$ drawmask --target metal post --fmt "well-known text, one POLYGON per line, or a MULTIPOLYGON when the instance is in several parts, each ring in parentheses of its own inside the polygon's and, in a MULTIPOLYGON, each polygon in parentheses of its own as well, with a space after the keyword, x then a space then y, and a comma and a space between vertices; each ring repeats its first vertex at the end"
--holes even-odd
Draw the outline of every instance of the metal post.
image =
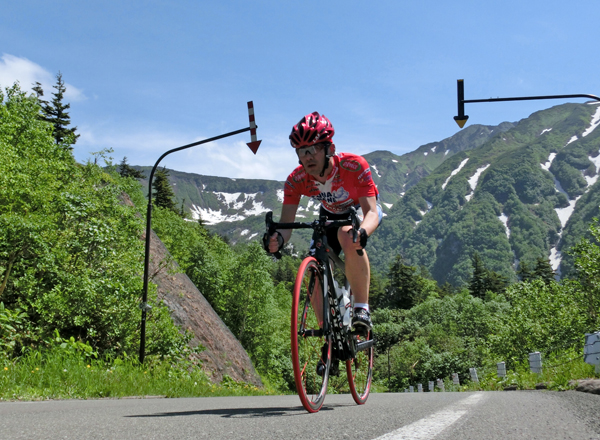
POLYGON ((542 372, 542 360, 541 353, 539 352, 532 352, 534 353, 529 353, 529 359, 530 371, 534 373, 541 374, 542 372))
POLYGON ((147 302, 150 250, 151 225, 152 211, 152 183, 154 174, 159 164, 163 158, 172 153, 241 133, 248 131, 252 131, 252 142, 247 144, 255 154, 261 141, 256 141, 256 125, 254 121, 254 113, 252 101, 248 102, 250 126, 245 128, 207 139, 176 148, 170 150, 162 154, 156 162, 151 171, 148 183, 148 200, 146 224, 145 249, 144 267, 142 300, 140 307, 142 311, 141 324, 140 341, 139 362, 143 363, 145 357, 146 319, 147 311, 152 308, 147 302))
POLYGON ((458 373, 452 373, 452 378, 454 386, 455 385, 460 385, 460 381, 459 378, 458 373))
POLYGON ((587 98, 600 101, 600 97, 594 95, 586 94, 551 95, 539 96, 518 97, 500 98, 465 100, 464 97, 464 80, 460 78, 457 82, 458 115, 454 117, 455 120, 461 129, 462 129, 468 118, 468 116, 464 115, 464 104, 467 103, 495 102, 512 101, 534 100, 553 99, 582 98, 587 98))
POLYGON ((468 116, 464 114, 464 80, 460 78, 457 82, 457 95, 458 111, 458 115, 454 117, 455 121, 456 121, 460 128, 462 128, 468 119, 468 116))
POLYGON ((472 382, 477 383, 479 382, 477 374, 477 372, 476 368, 469 368, 472 382))
POLYGON ((497 363, 497 373, 498 377, 505 377, 506 375, 506 369, 505 362, 499 362, 501 363, 497 363))
POLYGON ((584 362, 591 365, 595 365, 595 372, 600 374, 600 332, 591 333, 591 334, 585 333, 584 352, 584 362))

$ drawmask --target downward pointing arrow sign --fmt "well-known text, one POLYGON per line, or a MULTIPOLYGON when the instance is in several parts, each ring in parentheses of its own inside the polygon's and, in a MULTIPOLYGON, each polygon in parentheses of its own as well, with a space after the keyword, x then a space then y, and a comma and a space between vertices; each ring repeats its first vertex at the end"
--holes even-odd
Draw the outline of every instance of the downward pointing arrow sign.
POLYGON ((253 101, 248 101, 248 111, 250 124, 251 142, 247 143, 248 146, 255 155, 261 143, 261 140, 257 140, 255 117, 254 114, 253 101))

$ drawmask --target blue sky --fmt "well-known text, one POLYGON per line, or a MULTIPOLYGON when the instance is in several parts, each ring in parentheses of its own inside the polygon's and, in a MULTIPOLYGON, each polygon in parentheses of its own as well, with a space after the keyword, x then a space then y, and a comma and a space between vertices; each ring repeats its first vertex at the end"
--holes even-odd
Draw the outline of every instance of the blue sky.
MULTIPOLYGON (((316 110, 328 116, 335 126, 337 150, 362 154, 382 149, 401 155, 429 142, 439 141, 456 133, 456 79, 465 79, 465 99, 583 93, 600 95, 600 64, 597 20, 600 15, 600 2, 593 0, 566 3, 562 1, 387 1, 210 1, 18 1, 4 3, 0 28, 0 85, 3 89, 17 81, 28 91, 34 81, 42 82, 48 99, 58 70, 66 81, 71 120, 81 135, 73 152, 82 163, 92 157, 91 153, 112 147, 115 163, 126 156, 132 165, 152 165, 164 151, 248 126, 246 102, 253 99, 261 146, 255 157, 244 143, 251 141, 246 133, 171 155, 160 164, 180 171, 237 178, 284 179, 297 163, 287 139, 292 126, 305 114, 316 110)), ((466 104, 470 124, 496 125, 504 121, 516 121, 563 101, 523 101, 514 103, 466 104)))

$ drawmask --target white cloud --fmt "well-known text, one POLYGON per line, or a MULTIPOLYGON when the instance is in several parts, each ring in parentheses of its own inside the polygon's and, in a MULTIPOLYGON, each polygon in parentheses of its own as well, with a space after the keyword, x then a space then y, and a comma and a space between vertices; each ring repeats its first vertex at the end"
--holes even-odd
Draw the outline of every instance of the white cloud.
MULTIPOLYGON (((41 66, 25 58, 19 57, 4 53, 0 59, 0 85, 4 88, 12 86, 17 80, 22 90, 30 92, 35 82, 41 82, 45 94, 44 98, 48 99, 55 90, 52 86, 56 84, 56 76, 41 66)), ((65 83, 66 91, 64 97, 67 102, 74 101, 81 101, 87 99, 82 90, 79 89, 68 83, 65 83)))

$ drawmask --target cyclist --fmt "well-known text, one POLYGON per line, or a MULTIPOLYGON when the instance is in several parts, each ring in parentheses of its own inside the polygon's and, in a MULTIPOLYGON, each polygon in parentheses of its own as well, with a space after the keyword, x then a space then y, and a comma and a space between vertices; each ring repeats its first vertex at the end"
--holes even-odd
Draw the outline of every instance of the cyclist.
MULTIPOLYGON (((382 211, 378 201, 378 190, 372 179, 370 168, 366 160, 358 155, 347 153, 336 153, 335 145, 332 141, 335 131, 329 119, 316 111, 303 117, 293 128, 289 137, 291 145, 295 150, 300 164, 287 178, 284 189, 284 198, 280 222, 285 223, 294 222, 302 194, 322 203, 320 209, 330 220, 346 219, 352 206, 356 207, 361 217, 359 240, 354 244, 351 225, 328 232, 328 244, 338 255, 343 249, 345 257, 346 275, 351 287, 355 300, 355 306, 352 324, 356 331, 365 335, 372 326, 368 305, 370 274, 370 264, 365 250, 361 256, 355 251, 365 249, 368 238, 380 224, 382 217, 382 211)), ((266 251, 272 253, 279 251, 290 238, 292 229, 278 230, 270 237, 265 234, 263 244, 266 251)))

